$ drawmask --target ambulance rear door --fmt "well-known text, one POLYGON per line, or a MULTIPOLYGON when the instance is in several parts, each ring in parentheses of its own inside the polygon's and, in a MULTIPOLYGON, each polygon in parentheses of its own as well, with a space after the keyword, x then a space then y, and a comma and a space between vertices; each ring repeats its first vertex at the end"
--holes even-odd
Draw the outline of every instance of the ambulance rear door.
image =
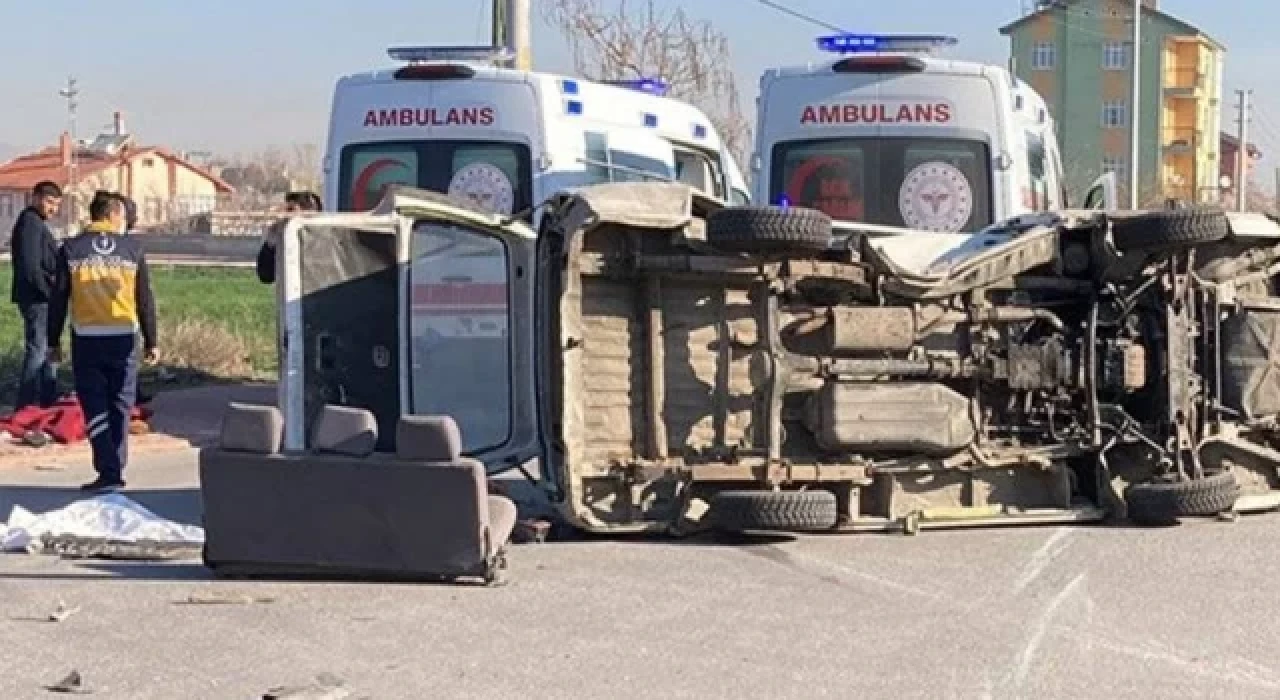
POLYGON ((339 90, 335 100, 332 131, 336 135, 331 154, 337 169, 334 194, 339 211, 365 211, 374 208, 391 185, 405 185, 456 196, 486 210, 508 215, 530 209, 535 203, 534 170, 536 159, 542 148, 542 125, 534 88, 523 73, 461 64, 411 64, 377 79, 350 84, 339 90))
POLYGON ((994 222, 997 212, 1009 208, 994 163, 1001 151, 1000 92, 980 65, 932 60, 915 55, 854 55, 836 62, 830 69, 801 74, 780 73, 767 80, 762 100, 760 156, 768 201, 817 208, 840 220, 942 232, 974 232, 994 222))

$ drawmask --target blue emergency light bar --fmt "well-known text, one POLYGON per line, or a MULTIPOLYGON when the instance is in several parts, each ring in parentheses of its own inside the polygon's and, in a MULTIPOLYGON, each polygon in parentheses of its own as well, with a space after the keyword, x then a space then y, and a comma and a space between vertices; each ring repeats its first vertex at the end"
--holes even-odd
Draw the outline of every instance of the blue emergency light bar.
POLYGON ((509 61, 515 59, 515 52, 508 47, 480 46, 410 46, 411 47, 390 47, 387 52, 391 59, 410 63, 453 61, 479 63, 496 63, 509 61))
POLYGON ((957 38, 944 35, 921 35, 901 34, 897 35, 863 34, 841 34, 816 38, 817 47, 824 52, 843 54, 900 52, 905 53, 931 53, 939 48, 953 46, 959 42, 957 38))
POLYGON ((636 79, 601 81, 605 84, 621 87, 647 93, 657 96, 664 96, 667 94, 669 87, 665 82, 654 78, 642 78, 636 79))

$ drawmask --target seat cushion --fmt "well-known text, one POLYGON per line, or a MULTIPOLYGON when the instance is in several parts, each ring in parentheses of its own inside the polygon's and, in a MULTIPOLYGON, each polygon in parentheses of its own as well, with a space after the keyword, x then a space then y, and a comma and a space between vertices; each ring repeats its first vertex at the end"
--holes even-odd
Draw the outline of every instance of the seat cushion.
POLYGON ((378 432, 376 418, 370 410, 351 407, 325 405, 316 420, 313 432, 312 447, 317 453, 355 457, 367 457, 373 453, 377 444, 378 432))
POLYGON ((207 565, 266 575, 318 574, 375 578, 483 576, 505 530, 492 529, 489 519, 491 508, 509 520, 509 509, 486 501, 484 466, 473 460, 442 464, 413 464, 382 453, 363 458, 313 454, 261 456, 207 449, 200 454, 200 481, 206 539, 205 558, 207 565))
POLYGON ((239 403, 230 403, 224 413, 221 429, 219 446, 225 451, 268 455, 277 453, 280 449, 283 436, 283 420, 280 410, 274 406, 254 405, 239 403))
POLYGON ((397 427, 397 456, 403 460, 435 462, 452 462, 460 459, 462 452, 462 442, 459 428, 451 416, 419 416, 407 415, 401 417, 397 427))

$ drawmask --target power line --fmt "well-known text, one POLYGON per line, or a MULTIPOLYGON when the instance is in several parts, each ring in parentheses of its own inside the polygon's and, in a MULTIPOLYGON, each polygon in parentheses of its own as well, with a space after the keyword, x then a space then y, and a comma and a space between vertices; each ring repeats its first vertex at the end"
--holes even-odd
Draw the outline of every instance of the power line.
POLYGON ((843 33, 849 33, 848 30, 820 19, 793 9, 772 0, 757 0, 758 3, 762 5, 783 13, 792 17, 816 26, 836 32, 843 33))

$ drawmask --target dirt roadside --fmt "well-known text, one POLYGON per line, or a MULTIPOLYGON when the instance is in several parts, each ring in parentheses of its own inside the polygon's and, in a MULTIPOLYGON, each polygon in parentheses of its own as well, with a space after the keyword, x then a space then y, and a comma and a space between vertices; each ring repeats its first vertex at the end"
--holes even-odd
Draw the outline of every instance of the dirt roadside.
MULTIPOLYGON (((151 432, 145 435, 133 435, 130 440, 130 455, 134 456, 195 449, 208 444, 217 437, 222 416, 228 403, 235 402, 274 404, 276 400, 274 384, 240 384, 176 390, 158 394, 151 404, 154 414, 150 422, 151 432)), ((89 462, 90 450, 87 442, 70 445, 54 445, 38 448, 4 440, 0 445, 0 469, 64 465, 89 462)))

